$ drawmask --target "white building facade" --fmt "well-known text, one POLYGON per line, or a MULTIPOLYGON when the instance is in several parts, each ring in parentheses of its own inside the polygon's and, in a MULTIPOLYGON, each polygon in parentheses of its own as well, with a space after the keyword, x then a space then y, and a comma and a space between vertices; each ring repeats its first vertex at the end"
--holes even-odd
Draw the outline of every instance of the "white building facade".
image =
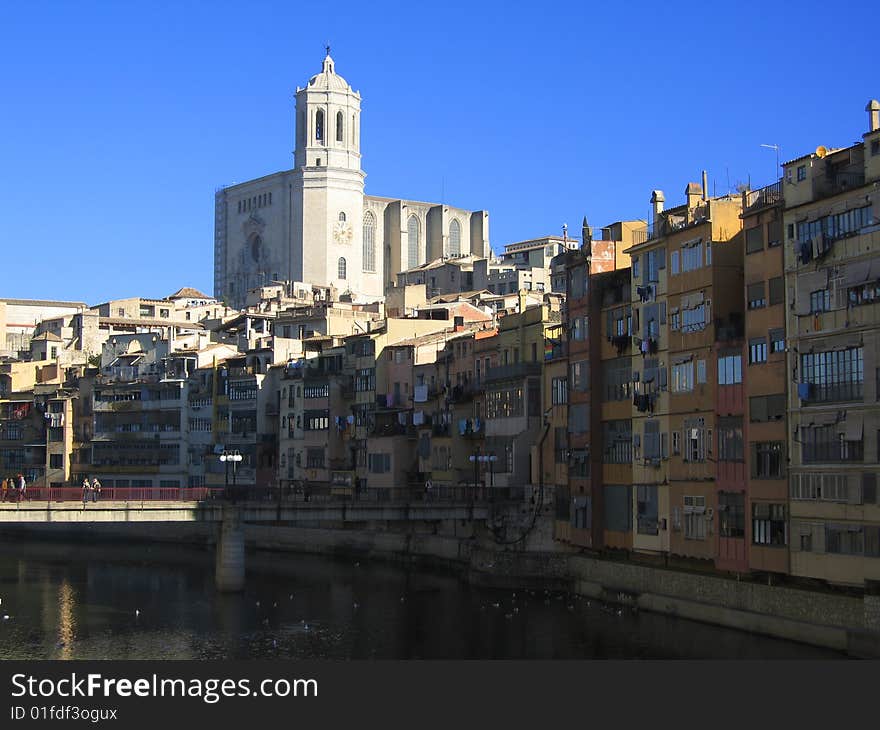
POLYGON ((355 301, 379 300, 393 283, 396 273, 441 256, 490 255, 487 211, 470 211, 446 205, 364 195, 360 130, 361 96, 335 71, 335 63, 328 53, 319 72, 296 95, 296 145, 293 169, 219 189, 215 196, 215 296, 238 308, 243 305, 248 290, 275 281, 300 281, 336 287, 340 292, 350 292, 355 301))

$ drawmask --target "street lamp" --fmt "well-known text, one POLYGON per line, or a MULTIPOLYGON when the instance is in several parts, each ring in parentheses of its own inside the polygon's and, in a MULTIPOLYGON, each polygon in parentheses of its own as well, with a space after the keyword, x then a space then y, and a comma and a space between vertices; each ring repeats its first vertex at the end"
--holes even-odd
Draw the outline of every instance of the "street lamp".
POLYGON ((224 463, 226 467, 225 476, 225 490, 227 497, 231 497, 234 502, 236 495, 236 476, 237 464, 243 460, 241 453, 237 450, 228 451, 224 450, 220 456, 220 461, 224 463), (233 472, 233 490, 230 495, 229 480, 229 466, 232 462, 233 472))

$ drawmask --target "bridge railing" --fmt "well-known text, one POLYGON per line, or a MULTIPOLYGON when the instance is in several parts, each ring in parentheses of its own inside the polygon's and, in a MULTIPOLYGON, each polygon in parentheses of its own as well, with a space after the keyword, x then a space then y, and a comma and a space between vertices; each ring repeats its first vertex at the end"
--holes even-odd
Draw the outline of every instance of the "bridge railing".
POLYGON ((241 502, 321 503, 336 502, 432 504, 507 502, 522 501, 528 494, 524 487, 435 486, 428 489, 423 486, 355 489, 330 485, 315 485, 291 487, 256 487, 239 485, 228 490, 223 487, 105 487, 96 496, 91 492, 84 493, 81 487, 28 487, 21 498, 16 491, 5 492, 3 501, 8 502, 141 502, 157 501, 186 502, 231 499, 241 502))
POLYGON ((105 487, 96 495, 89 491, 84 493, 83 489, 79 487, 28 487, 22 496, 16 492, 6 492, 3 500, 7 502, 62 502, 79 501, 91 503, 93 501, 118 501, 133 502, 156 501, 201 501, 217 497, 222 497, 223 489, 204 487, 185 488, 171 487, 105 487))

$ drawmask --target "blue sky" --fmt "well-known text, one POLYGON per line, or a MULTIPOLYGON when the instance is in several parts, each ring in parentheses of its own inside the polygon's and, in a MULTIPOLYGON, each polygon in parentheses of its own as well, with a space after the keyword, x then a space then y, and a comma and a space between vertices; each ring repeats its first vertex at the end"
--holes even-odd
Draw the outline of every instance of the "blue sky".
POLYGON ((760 144, 780 144, 783 161, 816 148, 851 145, 867 130, 865 103, 880 96, 876 57, 876 7, 867 2, 738 3, 699 5, 692 3, 336 3, 248 2, 230 3, 7 3, 0 19, 0 77, 4 94, 0 119, 0 235, 5 264, 0 296, 98 301, 124 296, 164 296, 184 285, 212 291, 213 200, 214 188, 293 166, 293 92, 320 68, 325 40, 330 40, 337 70, 363 95, 362 146, 367 192, 490 210, 490 238, 496 251, 509 241, 560 231, 564 222, 577 234, 584 214, 594 225, 647 216, 651 189, 664 189, 668 206, 682 202, 685 185, 708 170, 710 189, 720 194, 749 179, 755 187, 774 180, 775 153, 760 144))

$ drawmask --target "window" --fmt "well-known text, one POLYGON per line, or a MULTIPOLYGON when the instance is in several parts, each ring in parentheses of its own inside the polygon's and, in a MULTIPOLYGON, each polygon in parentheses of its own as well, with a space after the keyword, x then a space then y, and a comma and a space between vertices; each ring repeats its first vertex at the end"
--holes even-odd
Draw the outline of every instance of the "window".
POLYGON ((344 136, 344 122, 343 113, 339 111, 336 116, 336 142, 343 142, 344 136))
POLYGON ((785 417, 786 405, 785 394, 778 394, 776 395, 758 396, 750 397, 749 402, 750 422, 762 422, 780 420, 785 417))
POLYGON ((830 290, 826 289, 811 292, 810 297, 810 313, 816 313, 828 311, 830 310, 830 290))
POLYGON ((848 306, 859 306, 873 303, 880 300, 880 281, 876 281, 869 283, 847 288, 847 298, 848 306))
POLYGON ((657 535, 659 531, 659 510, 658 487, 654 486, 639 485, 637 488, 637 530, 638 534, 652 535, 657 535))
POLYGON ((63 469, 63 454, 49 454, 49 465, 50 469, 63 469))
POLYGON ((690 308, 683 308, 682 313, 682 323, 681 332, 686 333, 698 331, 705 329, 707 318, 707 303, 702 303, 690 308))
POLYGON ((375 272, 375 215, 370 211, 366 211, 363 220, 362 262, 362 267, 364 271, 375 272))
POLYGON ((645 258, 645 273, 647 282, 659 282, 659 269, 663 268, 663 261, 665 257, 665 249, 656 249, 646 253, 645 258))
POLYGON ((769 280, 769 303, 771 306, 783 303, 784 299, 784 281, 783 277, 774 277, 769 280))
POLYGON ((862 346, 843 350, 801 354, 801 382, 808 385, 808 394, 806 400, 817 402, 859 400, 864 397, 864 364, 862 346))
POLYGON ((673 392, 679 393, 692 391, 694 388, 694 365, 692 360, 685 362, 671 365, 671 388, 673 392))
POLYGON ((704 540, 706 536, 705 496, 697 495, 684 495, 684 530, 686 539, 693 539, 704 540))
POLYGON ((587 293, 588 287, 587 270, 585 266, 577 266, 570 269, 569 274, 569 279, 570 297, 573 299, 581 299, 587 293))
POLYGON ((756 226, 756 227, 746 230, 746 253, 750 254, 758 251, 762 251, 764 247, 763 233, 763 229, 761 225, 756 226))
POLYGON ((347 267, 346 260, 343 256, 338 259, 338 279, 346 279, 347 271, 347 267))
POLYGON ((670 312, 670 329, 674 331, 680 330, 681 324, 681 315, 677 309, 670 312))
POLYGON ((802 221, 797 223, 797 237, 799 241, 804 242, 810 241, 817 237, 820 233, 832 240, 853 235, 865 226, 869 225, 873 222, 872 206, 868 205, 837 214, 827 216, 811 221, 802 221))
POLYGON ((586 360, 576 361, 571 363, 571 385, 574 391, 585 392, 589 389, 589 362, 586 360))
POLYGON ((837 431, 836 424, 810 427, 801 427, 801 450, 803 463, 834 463, 863 461, 863 440, 845 440, 845 435, 837 431))
POLYGON ((627 400, 631 397, 632 379, 632 364, 630 358, 619 358, 602 362, 603 371, 604 401, 616 401, 627 400))
POLYGON ((719 492, 718 499, 719 524, 720 536, 728 538, 745 538, 745 495, 741 492, 736 493, 730 492, 719 492))
POLYGON ((458 221, 454 219, 450 224, 449 235, 449 256, 461 256, 461 227, 458 221))
POLYGON ((679 273, 680 269, 680 256, 679 251, 672 251, 670 257, 671 274, 675 275, 679 273))
POLYGON ((408 268, 413 268, 419 265, 420 260, 419 251, 419 237, 420 229, 419 220, 413 215, 409 217, 407 224, 407 240, 408 268))
POLYGON ((555 463, 560 464, 566 464, 568 461, 568 435, 566 426, 554 428, 554 447, 555 463))
POLYGON ((603 421, 603 462, 614 464, 630 464, 632 460, 632 437, 630 420, 603 421))
POLYGON ((361 368, 356 371, 355 380, 355 392, 367 392, 375 390, 375 368, 361 368))
POLYGON ((573 404, 569 406, 568 413, 569 433, 588 433, 590 428, 589 419, 589 413, 588 404, 573 404))
POLYGON ((766 338, 749 339, 749 364, 757 364, 767 362, 767 343, 766 338))
POLYGON ((864 532, 861 525, 828 523, 825 528, 825 552, 835 554, 858 555, 864 554, 864 532))
POLYGON ((747 305, 750 310, 762 308, 766 306, 765 291, 764 281, 748 285, 747 288, 747 305))
MULTIPOLYGON (((324 111, 320 109, 316 111, 315 137, 316 141, 323 142, 324 138, 324 111)), ((318 162, 319 167, 321 162, 318 162)))
POLYGON ((584 340, 585 333, 584 324, 584 318, 576 317, 572 322, 571 338, 576 341, 580 341, 584 340))
POLYGON ((306 468, 316 469, 320 468, 324 468, 324 449, 320 448, 309 448, 306 452, 306 468))
POLYGON ((586 496, 575 496, 572 501, 573 512, 571 522, 572 527, 579 529, 591 529, 592 519, 592 497, 588 495, 586 496))
POLYGON ((636 256, 631 258, 632 275, 633 279, 640 279, 640 263, 639 258, 640 257, 636 256))
POLYGON ((494 388, 486 392, 486 415, 488 419, 497 418, 519 417, 524 415, 523 404, 523 389, 521 385, 511 385, 504 387, 494 388))
POLYGON ((727 417, 719 419, 718 426, 718 437, 719 461, 726 462, 744 462, 743 427, 742 417, 727 417))
POLYGON ((698 418, 696 419, 687 419, 684 421, 683 442, 683 460, 687 462, 703 462, 706 458, 706 431, 704 425, 704 419, 698 418))
POLYGON ((784 464, 783 460, 784 454, 783 442, 754 442, 750 445, 751 453, 751 478, 756 479, 777 479, 782 478, 784 464))
POLYGON ((707 380, 706 369, 706 361, 701 359, 696 361, 696 376, 698 384, 706 384, 707 380))
POLYGON ((797 167, 797 181, 802 181, 806 179, 806 165, 801 165, 797 167))
POLYGON ((784 329, 780 328, 778 329, 773 329, 769 331, 770 349, 771 353, 785 353, 785 342, 784 329))
POLYGON ((764 503, 752 503, 752 541, 754 545, 777 546, 784 546, 788 544, 786 513, 786 508, 784 504, 764 503))
POLYGON ((690 245, 683 246, 681 250, 681 266, 683 272, 695 270, 703 266, 703 242, 699 240, 690 245))
POLYGON ((371 453, 368 455, 369 469, 370 473, 386 473, 391 471, 391 455, 386 453, 371 453))
POLYGON ((551 387, 552 393, 552 404, 557 405, 566 404, 567 402, 568 381, 566 377, 558 377, 552 379, 551 387))
POLYGON ((303 389, 303 397, 307 399, 312 398, 325 398, 329 397, 329 384, 325 384, 319 385, 306 385, 303 389))
POLYGON ((870 148, 871 156, 875 156, 880 155, 880 140, 876 139, 871 141, 871 146, 870 148))

